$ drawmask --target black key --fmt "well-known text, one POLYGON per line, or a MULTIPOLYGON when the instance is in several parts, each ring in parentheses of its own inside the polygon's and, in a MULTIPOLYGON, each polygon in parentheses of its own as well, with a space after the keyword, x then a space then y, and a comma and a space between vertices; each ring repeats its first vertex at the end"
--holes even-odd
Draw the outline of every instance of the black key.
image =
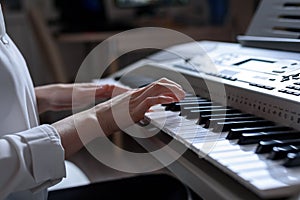
POLYGON ((273 148, 269 156, 267 157, 270 159, 275 160, 282 159, 286 157, 288 153, 295 153, 300 152, 300 147, 298 144, 297 146, 293 145, 287 145, 289 146, 277 147, 273 147, 273 148))
POLYGON ((220 114, 239 113, 239 111, 234 109, 228 108, 222 108, 218 109, 214 109, 196 110, 191 110, 190 112, 179 114, 184 116, 188 119, 198 119, 198 124, 200 124, 202 116, 205 115, 220 114))
POLYGON ((161 105, 164 106, 166 111, 173 109, 173 106, 174 108, 176 104, 175 103, 171 103, 169 104, 165 104, 161 105))
POLYGON ((242 117, 233 117, 229 118, 231 117, 221 118, 215 118, 207 120, 206 124, 205 124, 204 128, 214 127, 219 122, 225 122, 238 121, 253 120, 257 120, 262 119, 254 116, 244 116, 242 117))
POLYGON ((258 146, 257 147, 255 152, 259 154, 266 153, 268 153, 272 151, 273 147, 280 147, 290 145, 300 145, 300 139, 294 139, 290 140, 276 140, 264 141, 260 141, 258 146))
POLYGON ((299 152, 297 153, 289 153, 283 164, 286 167, 295 167, 300 166, 300 154, 299 152))
POLYGON ((296 131, 271 131, 269 132, 248 133, 243 133, 239 139, 238 142, 238 144, 252 144, 257 143, 261 141, 273 140, 288 139, 299 139, 300 137, 300 132, 296 131))
POLYGON ((208 100, 206 99, 201 97, 195 96, 186 96, 182 101, 181 99, 182 103, 184 101, 197 100, 208 100))
POLYGON ((214 107, 216 106, 204 106, 200 107, 197 107, 197 109, 193 109, 187 108, 183 109, 180 114, 182 116, 186 116, 187 119, 198 119, 202 116, 200 115, 209 114, 213 112, 213 111, 220 110, 224 110, 224 113, 227 108, 226 108, 222 106, 214 107))
POLYGON ((212 109, 217 109, 226 108, 226 107, 219 105, 205 105, 207 106, 203 105, 204 106, 200 105, 202 106, 197 106, 189 107, 191 106, 184 107, 184 110, 190 111, 194 111, 201 110, 199 111, 203 110, 212 109))
POLYGON ((168 105, 162 105, 165 106, 165 110, 168 111, 180 111, 181 107, 180 109, 180 106, 176 105, 175 101, 174 103, 166 104, 168 105))
POLYGON ((190 111, 191 113, 200 114, 200 116, 206 115, 217 114, 224 114, 233 113, 237 113, 241 112, 235 109, 229 108, 219 108, 221 109, 216 109, 210 110, 212 109, 202 110, 192 110, 190 111))
POLYGON ((186 107, 195 106, 211 106, 212 104, 212 102, 209 102, 205 100, 201 101, 195 101, 185 102, 181 102, 173 103, 167 106, 166 106, 165 110, 175 111, 179 111, 186 108, 186 107))
POLYGON ((242 134, 243 133, 257 132, 274 131, 285 131, 292 130, 291 128, 282 126, 267 126, 263 125, 263 126, 252 127, 240 128, 231 129, 228 134, 226 138, 227 139, 231 140, 232 139, 238 139, 242 134))
POLYGON ((176 102, 172 102, 174 103, 164 104, 161 105, 164 106, 166 111, 173 109, 173 107, 177 106, 176 105, 176 102))
POLYGON ((222 114, 214 114, 206 115, 202 115, 201 118, 200 124, 205 124, 207 120, 211 119, 212 118, 220 118, 225 117, 223 118, 228 117, 228 118, 231 117, 246 116, 250 116, 249 114, 239 113, 226 113, 222 114))
POLYGON ((166 110, 171 110, 169 109, 175 106, 177 105, 175 104, 181 103, 185 103, 200 102, 209 102, 208 100, 200 97, 194 96, 190 94, 186 94, 186 97, 179 102, 176 102, 167 104, 163 104, 161 105, 166 107, 166 110))
POLYGON ((218 122, 214 128, 213 127, 213 132, 224 132, 228 131, 233 128, 251 127, 251 126, 255 127, 261 125, 272 125, 275 123, 265 120, 244 120, 246 121, 242 121, 224 122, 218 122))
POLYGON ((213 105, 205 105, 201 106, 195 106, 191 107, 191 106, 184 107, 181 111, 180 115, 183 116, 193 115, 194 111, 199 111, 211 109, 215 108, 219 108, 221 106, 217 106, 217 107, 213 105))
MULTIPOLYGON (((224 108, 209 110, 203 110, 200 112, 200 116, 199 125, 202 120, 203 122, 202 117, 202 116, 213 115, 223 115, 236 114, 240 114, 240 111, 235 109, 230 108, 226 107, 228 108, 224 108)), ((197 113, 197 111, 192 111, 192 113, 197 113)))
POLYGON ((215 103, 208 101, 203 101, 201 102, 182 102, 176 103, 176 105, 181 107, 185 109, 189 109, 190 107, 194 107, 192 108, 197 107, 195 108, 200 107, 207 106, 211 106, 215 103))
POLYGON ((212 102, 209 100, 205 99, 197 97, 198 98, 186 98, 181 100, 180 103, 185 103, 200 102, 212 102))
POLYGON ((176 103, 176 104, 181 105, 188 105, 186 106, 190 105, 194 105, 197 106, 195 105, 208 104, 212 104, 214 103, 205 99, 198 99, 196 100, 181 100, 181 101, 176 103))

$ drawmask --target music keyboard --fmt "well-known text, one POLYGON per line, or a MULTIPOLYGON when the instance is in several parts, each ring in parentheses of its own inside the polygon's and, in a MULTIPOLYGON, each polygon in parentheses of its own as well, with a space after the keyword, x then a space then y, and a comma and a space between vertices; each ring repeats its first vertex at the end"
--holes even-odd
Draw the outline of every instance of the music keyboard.
MULTIPOLYGON (((180 116, 180 112, 176 111, 162 111, 165 109, 160 106, 154 106, 146 116, 151 123, 158 127, 162 127, 163 131, 184 144, 202 158, 202 157, 233 177, 245 186, 263 197, 269 197, 288 196, 293 193, 299 191, 300 181, 300 166, 299 157, 293 158, 300 150, 300 149, 289 149, 284 152, 278 150, 277 154, 286 153, 279 158, 270 158, 270 155, 277 153, 273 149, 279 147, 274 144, 272 149, 269 148, 267 152, 257 153, 258 147, 264 145, 252 140, 245 142, 244 136, 258 134, 258 141, 275 141, 280 142, 288 141, 283 148, 291 145, 295 140, 286 139, 287 137, 278 141, 268 137, 264 137, 263 133, 285 133, 286 135, 296 133, 296 138, 300 139, 300 132, 292 130, 288 127, 283 127, 266 120, 262 123, 254 123, 260 121, 252 115, 253 124, 246 122, 252 122, 251 120, 245 121, 242 118, 238 119, 232 115, 222 119, 216 124, 222 127, 223 121, 232 121, 231 126, 227 127, 225 131, 214 130, 214 127, 210 128, 204 128, 204 124, 212 118, 205 119, 199 124, 198 120, 187 119, 186 116, 180 116), (241 122, 238 129, 250 129, 254 131, 246 131, 237 139, 226 139, 231 130, 237 130, 235 122, 241 122), (249 144, 239 144, 244 137, 244 142, 249 144), (283 165, 286 165, 294 168, 288 168, 283 165), (291 152, 288 157, 288 150, 291 152), (233 121, 229 120, 231 117, 233 121)), ((236 114, 244 115, 240 112, 236 111, 236 114)), ((212 113, 215 111, 212 109, 212 113)))
MULTIPOLYGON (((176 104, 155 106, 146 116, 153 125, 197 155, 197 159, 206 161, 232 178, 244 187, 248 189, 260 198, 274 198, 294 196, 300 192, 300 147, 299 143, 300 127, 300 98, 297 94, 295 87, 299 81, 296 75, 300 74, 299 54, 242 47, 237 44, 231 44, 205 41, 198 44, 185 44, 184 47, 188 46, 192 49, 199 44, 205 49, 217 68, 213 73, 205 69, 201 71, 190 70, 190 64, 177 58, 165 60, 160 57, 160 53, 136 63, 114 74, 111 78, 118 80, 121 84, 133 87, 139 87, 164 76, 185 86, 187 79, 191 86, 186 88, 188 95, 184 100, 176 104), (237 67, 253 61, 253 70, 248 64, 243 67, 237 67), (278 67, 283 67, 287 71, 278 73, 278 67), (274 67, 269 63, 265 66, 265 60, 273 62, 274 67), (185 80, 177 75, 182 74, 185 80), (223 87, 225 93, 220 92, 223 87), (262 70, 259 64, 263 64, 262 70)), ((206 179, 214 175, 208 173, 201 175, 206 179)), ((232 195, 227 196, 223 195, 223 199, 234 199, 232 195)), ((239 193, 233 187, 231 193, 239 193)), ((191 57, 187 53, 181 57, 191 57)), ((219 180, 218 184, 222 185, 223 180, 219 180)), ((181 45, 173 48, 182 49, 181 45)), ((242 195, 239 199, 247 199, 242 195)), ((207 181, 202 179, 202 183, 207 181)))

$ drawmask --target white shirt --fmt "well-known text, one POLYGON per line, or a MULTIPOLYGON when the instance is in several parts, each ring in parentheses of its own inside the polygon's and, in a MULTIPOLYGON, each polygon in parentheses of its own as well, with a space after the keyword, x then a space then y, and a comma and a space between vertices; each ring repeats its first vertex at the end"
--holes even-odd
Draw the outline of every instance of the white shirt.
POLYGON ((0 91, 1 95, 0 100, 0 199, 20 199, 24 200, 31 199, 47 199, 47 187, 59 182, 65 175, 64 156, 64 151, 61 144, 59 136, 55 129, 49 125, 45 125, 39 126, 38 114, 34 89, 25 61, 15 45, 6 33, 1 6, 0 8, 0 91))

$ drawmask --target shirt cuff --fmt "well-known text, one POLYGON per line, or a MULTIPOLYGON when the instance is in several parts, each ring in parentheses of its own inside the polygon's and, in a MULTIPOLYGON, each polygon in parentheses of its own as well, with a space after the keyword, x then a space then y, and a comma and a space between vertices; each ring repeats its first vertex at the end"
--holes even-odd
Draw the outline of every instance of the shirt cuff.
POLYGON ((19 135, 25 140, 29 147, 30 152, 32 161, 32 170, 33 176, 37 184, 41 184, 44 182, 54 181, 62 178, 66 176, 66 172, 64 162, 65 158, 64 157, 64 150, 61 144, 60 137, 56 130, 52 126, 48 125, 41 125, 23 133, 19 135))

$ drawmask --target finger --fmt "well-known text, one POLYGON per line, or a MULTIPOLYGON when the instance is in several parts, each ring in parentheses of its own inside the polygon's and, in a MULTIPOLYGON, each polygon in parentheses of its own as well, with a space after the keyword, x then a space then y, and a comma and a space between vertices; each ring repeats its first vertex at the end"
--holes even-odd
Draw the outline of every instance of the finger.
POLYGON ((131 109, 134 110, 130 113, 132 113, 132 117, 135 122, 137 122, 143 119, 146 112, 148 112, 151 107, 158 104, 166 104, 174 102, 174 100, 172 97, 166 96, 157 96, 155 97, 148 97, 141 102, 138 106, 137 106, 132 105, 135 107, 131 109))
POLYGON ((159 85, 164 85, 165 83, 166 87, 168 85, 173 85, 177 87, 178 89, 183 91, 181 86, 173 81, 170 80, 166 78, 162 78, 160 79, 157 81, 156 81, 141 89, 140 90, 137 94, 138 95, 140 95, 150 88, 158 84, 159 85))
POLYGON ((159 82, 149 87, 141 94, 136 98, 139 99, 141 101, 146 98, 150 96, 151 97, 162 95, 172 97, 179 101, 180 99, 184 98, 185 94, 181 87, 176 87, 178 86, 173 84, 167 83, 163 83, 159 82))
POLYGON ((183 87, 179 84, 169 79, 165 78, 162 78, 160 79, 156 82, 167 83, 174 84, 175 85, 179 88, 181 88, 183 87))

